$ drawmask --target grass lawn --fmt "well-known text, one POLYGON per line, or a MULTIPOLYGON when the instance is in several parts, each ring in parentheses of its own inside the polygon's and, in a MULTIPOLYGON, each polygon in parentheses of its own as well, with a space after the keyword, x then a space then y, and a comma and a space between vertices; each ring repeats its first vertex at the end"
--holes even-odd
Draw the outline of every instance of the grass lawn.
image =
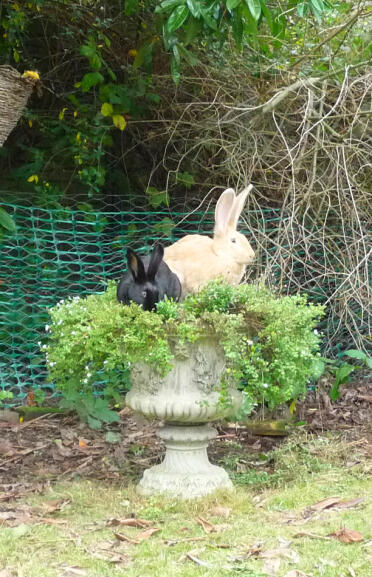
POLYGON ((0 503, 0 577, 122 576, 133 577, 175 577, 204 576, 219 577, 235 574, 248 577, 272 576, 305 577, 372 577, 372 488, 371 463, 361 451, 359 442, 348 442, 335 435, 312 437, 298 435, 291 437, 278 449, 261 458, 273 460, 272 474, 260 474, 260 461, 246 456, 246 467, 236 467, 242 461, 241 448, 233 444, 223 464, 230 469, 237 489, 231 493, 225 492, 192 502, 159 497, 144 498, 137 495, 134 486, 112 485, 80 478, 54 485, 41 494, 33 494, 19 500, 0 503), (311 509, 317 502, 335 496, 342 502, 360 499, 364 501, 344 505, 335 499, 335 505, 323 509, 321 504, 311 509), (126 526, 118 522, 132 517, 141 521, 138 527, 126 526), (329 535, 344 529, 344 537, 349 544, 329 535))

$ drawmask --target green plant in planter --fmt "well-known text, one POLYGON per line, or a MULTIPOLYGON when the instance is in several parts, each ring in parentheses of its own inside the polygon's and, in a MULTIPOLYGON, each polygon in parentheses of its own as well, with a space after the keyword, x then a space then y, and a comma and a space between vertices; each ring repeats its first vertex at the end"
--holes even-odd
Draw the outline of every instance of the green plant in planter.
POLYGON ((124 306, 116 301, 116 285, 111 281, 104 293, 81 298, 76 297, 60 302, 50 310, 51 324, 45 328, 50 337, 48 344, 42 347, 46 355, 50 378, 73 404, 79 397, 86 408, 90 405, 90 417, 95 417, 91 401, 96 383, 103 380, 110 383, 110 392, 116 394, 123 390, 123 384, 132 364, 141 361, 150 365, 163 376, 171 369, 173 359, 171 343, 181 347, 187 342, 194 342, 206 332, 216 333, 226 356, 226 377, 221 384, 221 400, 224 398, 224 382, 233 378, 244 392, 246 413, 259 403, 265 402, 271 407, 303 395, 308 381, 316 371, 320 336, 315 328, 324 311, 320 305, 309 304, 305 295, 280 296, 261 286, 253 285, 230 286, 214 280, 197 294, 188 296, 183 303, 165 301, 158 303, 157 312, 147 312, 137 305, 124 306))

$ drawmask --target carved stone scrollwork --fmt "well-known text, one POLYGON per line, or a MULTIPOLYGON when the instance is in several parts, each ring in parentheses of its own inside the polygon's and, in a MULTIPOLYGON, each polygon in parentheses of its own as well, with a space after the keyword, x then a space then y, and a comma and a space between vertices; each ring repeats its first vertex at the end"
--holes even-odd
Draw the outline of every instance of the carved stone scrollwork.
POLYGON ((205 495, 219 488, 231 488, 232 484, 226 472, 220 467, 216 467, 209 462, 206 450, 209 439, 216 437, 216 431, 207 423, 229 415, 241 405, 241 395, 234 387, 230 387, 231 405, 220 405, 220 383, 225 367, 225 358, 216 338, 209 337, 193 343, 185 343, 180 347, 174 346, 174 368, 163 378, 151 367, 143 363, 136 364, 131 371, 132 390, 127 394, 127 405, 148 417, 162 419, 166 424, 159 432, 166 445, 166 453, 163 463, 145 471, 138 488, 141 493, 146 494, 166 493, 184 498, 192 498, 205 495))

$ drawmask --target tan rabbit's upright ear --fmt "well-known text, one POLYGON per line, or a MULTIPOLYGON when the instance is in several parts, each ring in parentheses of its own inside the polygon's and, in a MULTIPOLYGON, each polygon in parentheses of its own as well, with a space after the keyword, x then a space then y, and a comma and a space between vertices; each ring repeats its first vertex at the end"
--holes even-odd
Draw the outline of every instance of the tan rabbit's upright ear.
POLYGON ((235 191, 230 188, 224 191, 221 195, 216 205, 215 214, 215 228, 214 230, 215 234, 225 234, 229 221, 231 212, 234 206, 236 200, 235 195, 235 191))
POLYGON ((234 204, 229 217, 228 228, 236 230, 239 218, 243 210, 247 197, 254 185, 251 184, 243 190, 235 199, 234 204))

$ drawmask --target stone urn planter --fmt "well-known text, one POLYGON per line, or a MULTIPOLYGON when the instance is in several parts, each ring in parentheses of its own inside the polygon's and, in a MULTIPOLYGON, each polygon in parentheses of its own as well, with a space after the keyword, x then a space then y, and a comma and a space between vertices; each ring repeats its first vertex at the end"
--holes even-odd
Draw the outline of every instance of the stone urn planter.
POLYGON ((231 385, 227 390, 228 402, 221 403, 221 379, 225 370, 225 360, 224 353, 215 336, 209 335, 193 343, 188 343, 180 347, 173 343, 172 350, 175 358, 172 370, 162 378, 150 365, 136 363, 131 370, 131 378, 132 388, 126 398, 129 407, 149 418, 161 419, 163 423, 158 434, 165 441, 166 453, 163 462, 145 471, 138 487, 139 492, 145 495, 163 493, 183 498, 191 498, 200 497, 221 488, 232 488, 232 483, 224 469, 210 463, 207 454, 208 442, 217 436, 216 430, 211 426, 210 422, 229 415, 241 405, 241 394, 231 385))

